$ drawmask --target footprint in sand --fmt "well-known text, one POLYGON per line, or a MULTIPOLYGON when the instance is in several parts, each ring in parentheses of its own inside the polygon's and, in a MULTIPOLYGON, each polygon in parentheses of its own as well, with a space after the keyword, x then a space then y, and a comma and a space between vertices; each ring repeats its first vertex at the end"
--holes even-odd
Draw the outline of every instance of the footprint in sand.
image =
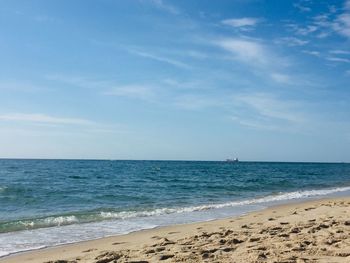
POLYGON ((83 253, 87 253, 98 249, 92 248, 90 249, 88 249, 84 251, 81 252, 83 253))
POLYGON ((260 240, 260 238, 258 237, 253 237, 248 240, 251 242, 255 242, 260 240))
POLYGON ((313 207, 308 207, 310 208, 306 208, 303 210, 307 211, 312 210, 317 208, 313 207))
POLYGON ((125 244, 127 242, 116 242, 114 243, 111 244, 114 245, 125 244))
POLYGON ((159 260, 162 260, 160 261, 164 260, 174 257, 174 255, 172 254, 165 255, 167 254, 163 255, 161 255, 159 256, 159 260))
POLYGON ((176 234, 181 232, 175 231, 167 233, 170 234, 176 234))

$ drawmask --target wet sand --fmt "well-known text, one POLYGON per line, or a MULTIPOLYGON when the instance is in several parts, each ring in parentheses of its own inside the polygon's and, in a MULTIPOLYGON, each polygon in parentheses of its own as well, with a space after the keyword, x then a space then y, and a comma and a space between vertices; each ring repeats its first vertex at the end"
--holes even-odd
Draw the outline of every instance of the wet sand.
POLYGON ((0 259, 0 263, 27 263, 42 262, 69 263, 92 262, 96 263, 121 262, 144 262, 275 262, 328 262, 350 262, 350 198, 327 199, 277 206, 238 217, 191 224, 177 225, 136 232, 124 235, 83 242, 18 254, 0 259))

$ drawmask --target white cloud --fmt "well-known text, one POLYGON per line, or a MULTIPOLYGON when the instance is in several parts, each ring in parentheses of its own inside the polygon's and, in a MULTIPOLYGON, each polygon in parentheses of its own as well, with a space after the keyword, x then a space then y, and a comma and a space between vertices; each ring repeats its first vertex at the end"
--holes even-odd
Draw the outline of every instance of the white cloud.
POLYGON ((0 90, 4 90, 14 92, 28 92, 32 93, 33 92, 48 91, 51 89, 47 87, 42 85, 35 85, 31 83, 30 84, 28 80, 22 80, 20 81, 14 80, 10 81, 8 81, 0 82, 0 90))
POLYGON ((79 76, 68 75, 56 74, 51 74, 44 77, 49 80, 54 81, 60 82, 65 84, 74 86, 82 88, 93 89, 98 89, 110 86, 112 85, 112 82, 103 80, 97 80, 83 77, 79 76))
POLYGON ((333 6, 329 6, 329 11, 326 13, 319 14, 313 17, 312 21, 306 25, 302 26, 296 24, 290 23, 286 25, 293 30, 296 35, 307 36, 313 34, 318 38, 325 38, 330 36, 335 33, 347 38, 350 38, 350 1, 348 0, 344 2, 344 8, 337 8, 333 6))
POLYGON ((273 73, 270 75, 273 80, 279 83, 285 84, 289 84, 291 83, 291 79, 290 76, 289 76, 285 74, 277 73, 273 73))
POLYGON ((180 10, 177 8, 167 3, 166 3, 162 0, 150 0, 151 4, 152 4, 157 8, 161 10, 163 10, 172 14, 176 15, 180 14, 180 10))
POLYGON ((34 17, 34 20, 38 22, 62 22, 59 19, 51 16, 45 15, 38 15, 34 17))
POLYGON ((194 50, 187 50, 189 51, 185 51, 185 56, 189 56, 197 59, 204 59, 208 58, 208 55, 202 52, 201 52, 194 50))
POLYGON ((102 93, 105 95, 109 95, 122 97, 126 97, 148 101, 152 101, 155 99, 156 93, 154 90, 155 88, 149 86, 143 85, 126 85, 124 86, 116 87, 112 89, 109 91, 102 93))
POLYGON ((172 59, 157 55, 152 54, 147 52, 139 51, 131 49, 128 49, 130 53, 146 58, 148 58, 157 61, 166 63, 171 65, 174 66, 186 69, 190 69, 192 67, 187 64, 177 60, 172 59))
POLYGON ((56 117, 44 114, 39 113, 37 114, 15 113, 10 113, 8 114, 4 114, 0 115, 0 121, 16 121, 23 122, 42 123, 47 124, 78 125, 91 125, 95 124, 94 122, 89 120, 77 118, 68 118, 56 117))
POLYGON ((311 8, 306 6, 303 6, 303 5, 299 3, 295 3, 293 6, 298 9, 300 10, 298 11, 305 12, 310 12, 311 10, 311 8))
POLYGON ((350 15, 349 13, 346 13, 339 15, 333 25, 334 30, 338 32, 340 34, 348 38, 350 38, 350 15))
MULTIPOLYGON (((318 16, 314 18, 315 21, 309 25, 303 26, 293 23, 289 23, 285 25, 288 28, 296 34, 296 35, 301 36, 306 36, 317 31, 321 25, 317 24, 320 23, 324 23, 323 20, 321 21, 318 20, 320 19, 324 19, 324 17, 322 16, 318 16)), ((326 17, 327 19, 327 16, 326 17)))
POLYGON ((257 63, 262 64, 266 64, 268 61, 268 57, 265 48, 259 43, 255 41, 251 40, 235 38, 230 38, 228 39, 224 39, 217 42, 218 45, 233 54, 238 59, 242 61, 251 64, 255 64, 257 63))
POLYGON ((312 55, 313 56, 320 57, 321 53, 318 51, 311 50, 313 51, 307 50, 303 50, 302 52, 306 54, 312 55))
POLYGON ((318 30, 318 27, 314 25, 309 25, 303 28, 299 28, 296 30, 296 34, 305 36, 318 30))
POLYGON ((343 12, 339 14, 334 16, 335 15, 331 13, 318 15, 314 17, 313 25, 309 25, 308 27, 316 26, 318 31, 321 28, 327 32, 322 32, 317 36, 321 38, 326 37, 332 34, 332 33, 336 33, 345 37, 350 38, 350 14, 349 1, 346 1, 344 7, 343 12))
POLYGON ((348 1, 345 1, 344 7, 346 10, 350 10, 350 0, 346 0, 348 1))
POLYGON ((350 55, 350 51, 340 50, 332 50, 330 51, 329 52, 329 53, 339 55, 350 55))
POLYGON ((321 32, 317 34, 316 37, 322 39, 327 37, 331 35, 331 33, 329 32, 321 32))
POLYGON ((248 119, 236 116, 232 116, 231 119, 241 125, 256 129, 263 130, 276 131, 283 130, 281 127, 265 121, 266 120, 260 120, 248 119))
POLYGON ((333 57, 327 57, 326 60, 334 62, 349 63, 350 63, 350 59, 345 58, 333 57))
POLYGON ((308 123, 305 114, 299 110, 304 104, 298 101, 286 100, 273 94, 253 92, 254 93, 238 94, 233 97, 233 103, 235 111, 234 116, 231 116, 231 120, 241 125, 256 129, 274 131, 293 132, 303 132, 306 123, 308 123))
POLYGON ((276 40, 275 43, 280 44, 286 45, 289 46, 301 46, 305 45, 310 42, 309 41, 303 40, 299 38, 293 37, 284 37, 276 40))
POLYGON ((319 14, 313 17, 314 23, 315 24, 318 26, 322 26, 325 27, 330 25, 328 19, 329 21, 329 14, 319 14))
POLYGON ((260 19, 249 17, 245 17, 243 18, 237 18, 222 20, 221 22, 222 24, 237 28, 246 27, 250 27, 255 26, 259 21, 260 23, 260 19))
POLYGON ((185 95, 177 97, 174 102, 175 106, 182 109, 191 110, 198 110, 210 107, 216 107, 221 105, 222 104, 219 100, 209 96, 202 96, 194 95, 188 94, 190 95, 185 95))
POLYGON ((258 69, 259 74, 264 74, 264 76, 267 76, 272 80, 279 83, 287 83, 287 77, 289 82, 291 80, 289 76, 281 73, 276 73, 276 70, 280 70, 280 68, 288 65, 288 61, 284 58, 278 56, 269 50, 266 46, 255 40, 250 39, 236 38, 228 38, 216 42, 217 45, 234 55, 234 59, 238 60, 250 66, 254 70, 258 69))
POLYGON ((298 106, 298 103, 293 101, 286 101, 276 97, 270 94, 260 93, 253 93, 251 94, 246 94, 235 96, 234 100, 236 103, 240 103, 244 106, 249 108, 262 117, 263 117, 285 121, 292 123, 297 124, 303 123, 305 119, 303 115, 296 110, 296 106, 298 106))
POLYGON ((173 88, 184 90, 188 90, 205 89, 208 84, 207 81, 199 80, 198 79, 190 81, 179 81, 175 79, 169 78, 165 78, 167 79, 163 79, 162 82, 163 83, 173 88))

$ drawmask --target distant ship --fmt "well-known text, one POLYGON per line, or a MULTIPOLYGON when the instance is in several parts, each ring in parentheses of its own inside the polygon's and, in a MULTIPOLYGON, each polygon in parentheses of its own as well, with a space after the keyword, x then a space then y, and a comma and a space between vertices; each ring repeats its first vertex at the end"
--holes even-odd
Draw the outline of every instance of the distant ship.
POLYGON ((226 162, 239 162, 239 159, 237 158, 234 158, 230 159, 226 159, 226 162))

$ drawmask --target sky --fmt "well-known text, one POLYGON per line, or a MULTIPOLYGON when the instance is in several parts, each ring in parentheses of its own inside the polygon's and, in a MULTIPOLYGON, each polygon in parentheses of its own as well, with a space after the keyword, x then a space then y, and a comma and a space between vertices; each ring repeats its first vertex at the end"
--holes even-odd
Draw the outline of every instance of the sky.
POLYGON ((30 0, 26 1, 0 0, 0 158, 62 158, 168 160, 221 160, 234 157, 248 161, 295 161, 350 162, 350 1, 294 0, 222 0, 218 1, 206 0, 132 0, 128 1, 106 0, 93 1, 89 0, 30 0))

